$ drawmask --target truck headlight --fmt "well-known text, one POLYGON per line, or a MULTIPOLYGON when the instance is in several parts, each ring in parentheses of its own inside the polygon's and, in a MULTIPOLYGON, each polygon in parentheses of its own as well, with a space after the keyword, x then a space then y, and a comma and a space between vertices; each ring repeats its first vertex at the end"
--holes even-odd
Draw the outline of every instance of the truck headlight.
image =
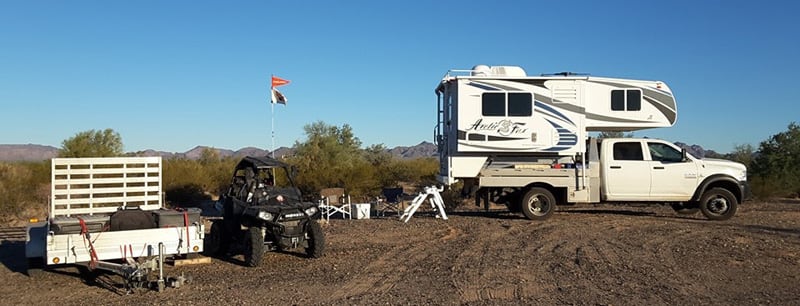
POLYGON ((747 179, 747 171, 745 170, 744 169, 741 173, 739 178, 737 178, 741 181, 746 181, 747 179))
POLYGON ((306 215, 310 216, 315 214, 317 212, 317 208, 312 206, 313 207, 308 208, 304 211, 306 215))
POLYGON ((274 219, 274 215, 268 212, 264 211, 260 211, 258 214, 258 218, 259 218, 266 221, 271 221, 274 219))

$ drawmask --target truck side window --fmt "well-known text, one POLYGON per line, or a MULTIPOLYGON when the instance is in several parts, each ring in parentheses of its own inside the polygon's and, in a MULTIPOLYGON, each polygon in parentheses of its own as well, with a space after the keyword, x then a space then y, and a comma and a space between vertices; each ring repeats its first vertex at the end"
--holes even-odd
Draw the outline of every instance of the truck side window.
POLYGON ((683 159, 682 153, 671 147, 667 145, 662 143, 658 143, 648 142, 648 147, 653 161, 674 162, 681 162, 683 159))
POLYGON ((638 142, 619 142, 614 144, 613 149, 614 160, 643 160, 643 154, 641 144, 638 142))

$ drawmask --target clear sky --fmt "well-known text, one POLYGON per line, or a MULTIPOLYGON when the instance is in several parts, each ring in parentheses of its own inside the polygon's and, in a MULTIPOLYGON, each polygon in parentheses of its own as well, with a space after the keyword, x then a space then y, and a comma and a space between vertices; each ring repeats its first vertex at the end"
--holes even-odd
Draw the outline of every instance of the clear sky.
POLYGON ((785 130, 791 121, 800 121, 800 101, 795 76, 800 70, 800 1, 632 1, 177 1, 4 1, 0 4, 0 144, 41 144, 59 147, 61 141, 85 130, 112 128, 121 134, 127 152, 148 149, 184 152, 199 144, 234 150, 249 146, 271 149, 270 126, 269 79, 272 74, 293 81, 280 89, 288 99, 288 105, 275 105, 275 147, 288 146, 304 139, 303 126, 320 120, 333 125, 349 124, 365 145, 382 143, 389 147, 431 141, 436 118, 435 86, 448 69, 468 69, 477 64, 522 66, 530 75, 563 71, 582 72, 600 76, 661 80, 669 84, 678 101, 678 119, 675 127, 640 131, 634 134, 684 142, 727 153, 737 144, 757 144, 772 135, 785 130))

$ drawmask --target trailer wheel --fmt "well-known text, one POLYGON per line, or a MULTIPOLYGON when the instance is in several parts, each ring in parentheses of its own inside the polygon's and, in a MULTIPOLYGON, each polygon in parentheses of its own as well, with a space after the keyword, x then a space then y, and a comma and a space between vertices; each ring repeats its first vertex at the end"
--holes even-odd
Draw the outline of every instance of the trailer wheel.
POLYGON ((249 227, 245 234, 245 251, 244 257, 246 265, 252 267, 258 266, 261 262, 263 258, 264 254, 264 240, 261 228, 253 226, 255 227, 249 227))
POLYGON ((522 199, 521 206, 522 211, 526 218, 533 220, 545 220, 550 217, 555 209, 556 203, 555 197, 553 195, 549 190, 539 187, 532 187, 525 195, 522 199))
POLYGON ((36 278, 41 277, 44 273, 45 263, 44 258, 40 257, 35 257, 33 258, 27 258, 27 270, 26 272, 29 277, 36 278))
POLYGON ((228 247, 229 241, 225 234, 225 230, 224 226, 223 221, 214 221, 211 226, 210 235, 204 240, 208 243, 206 244, 205 249, 206 254, 211 255, 221 255, 228 251, 228 247))
POLYGON ((700 200, 699 205, 700 210, 707 219, 718 221, 727 220, 733 217, 737 210, 738 202, 735 196, 729 191, 723 188, 712 188, 709 190, 705 191, 700 200))
POLYGON ((310 219, 306 230, 305 237, 307 244, 306 250, 306 255, 310 258, 318 258, 322 257, 324 253, 325 243, 325 239, 324 234, 320 225, 316 220, 310 219))

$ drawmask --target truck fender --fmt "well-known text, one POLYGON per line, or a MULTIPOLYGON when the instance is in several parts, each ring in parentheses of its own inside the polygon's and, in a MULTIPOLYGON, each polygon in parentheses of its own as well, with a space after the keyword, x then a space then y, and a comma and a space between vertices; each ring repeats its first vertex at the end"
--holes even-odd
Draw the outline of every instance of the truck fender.
POLYGON ((718 186, 719 185, 723 185, 736 196, 737 200, 741 203, 743 199, 743 192, 739 187, 739 183, 736 179, 729 175, 723 174, 715 174, 704 179, 699 185, 696 190, 692 197, 692 201, 698 201, 705 191, 712 185, 718 186))

